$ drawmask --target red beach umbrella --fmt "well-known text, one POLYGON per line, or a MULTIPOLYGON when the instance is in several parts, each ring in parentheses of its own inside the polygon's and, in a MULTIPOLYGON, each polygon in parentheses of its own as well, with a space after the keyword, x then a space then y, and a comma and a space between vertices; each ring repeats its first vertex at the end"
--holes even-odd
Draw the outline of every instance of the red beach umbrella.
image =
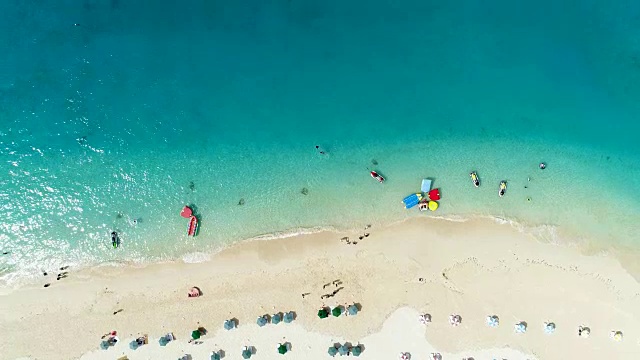
POLYGON ((185 206, 182 210, 180 214, 183 218, 190 218, 193 214, 193 212, 191 208, 187 206, 185 206))
POLYGON ((435 201, 440 200, 440 194, 439 189, 436 188, 429 191, 428 195, 430 200, 435 201))

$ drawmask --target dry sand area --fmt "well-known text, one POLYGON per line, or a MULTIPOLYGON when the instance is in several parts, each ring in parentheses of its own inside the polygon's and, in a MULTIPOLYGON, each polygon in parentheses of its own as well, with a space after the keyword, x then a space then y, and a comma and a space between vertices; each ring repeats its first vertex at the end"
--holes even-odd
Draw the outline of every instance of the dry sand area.
POLYGON ((626 359, 640 359, 640 284, 610 255, 585 256, 572 247, 543 243, 506 225, 481 220, 457 223, 431 219, 415 219, 382 229, 370 228, 359 234, 322 233, 275 240, 244 242, 216 254, 210 261, 196 264, 172 263, 135 267, 104 267, 70 272, 69 277, 46 288, 40 286, 20 289, 2 296, 0 307, 1 359, 116 359, 125 355, 130 359, 174 359, 189 353, 192 359, 209 359, 210 351, 222 349, 227 360, 240 359, 243 345, 256 347, 255 359, 328 359, 327 349, 336 342, 364 345, 361 359, 397 359, 400 351, 410 352, 412 360, 428 360, 433 352, 441 353, 443 359, 626 359), (316 314, 323 305, 331 307, 360 303, 361 311, 356 315, 319 319, 316 314), (297 317, 291 324, 256 326, 257 316, 295 310, 297 317), (99 349, 101 335, 116 329, 121 341, 107 350, 99 349), (188 343, 191 331, 201 326, 209 330, 200 344, 188 343), (133 351, 127 343, 142 334, 148 334, 151 343, 133 351), (157 338, 172 331, 178 339, 161 348, 157 338), (227 331, 221 327, 226 319, 238 318, 239 328, 227 331), (203 296, 188 299, 187 290, 195 284, 203 290, 203 296), (495 314, 501 319, 498 328, 487 327, 486 316, 495 314), (282 341, 292 344, 289 353, 281 355, 275 350, 282 341), (517 334, 513 326, 522 320, 528 323, 527 333, 517 334), (579 337, 576 332, 581 325, 592 329, 589 338, 579 337), (459 326, 450 326, 448 317, 458 313, 463 319, 459 326), (418 321, 418 314, 430 313, 433 321, 425 325, 418 321), (553 334, 543 332, 544 322, 554 322, 557 327, 553 334), (622 331, 623 341, 613 341, 610 331, 622 331), (322 299, 322 295, 338 290, 334 296, 322 299), (357 238, 365 232, 371 234, 361 240, 357 238), (351 245, 339 239, 348 236, 351 245))

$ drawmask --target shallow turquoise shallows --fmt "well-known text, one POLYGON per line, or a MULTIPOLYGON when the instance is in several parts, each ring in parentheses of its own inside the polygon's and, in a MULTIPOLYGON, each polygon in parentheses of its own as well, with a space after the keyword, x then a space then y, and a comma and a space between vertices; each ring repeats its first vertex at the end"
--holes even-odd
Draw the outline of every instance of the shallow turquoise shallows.
POLYGON ((605 247, 638 248, 640 228, 640 52, 639 1, 427 1, 316 1, 302 0, 153 2, 66 0, 43 2, 9 0, 0 4, 0 248, 0 274, 3 284, 15 285, 45 269, 181 259, 198 262, 206 254, 234 241, 256 237, 274 237, 329 228, 351 230, 370 224, 376 227, 412 216, 437 216, 460 221, 479 215, 510 223, 547 241, 567 240, 605 247), (434 214, 403 209, 402 198, 419 190, 425 176, 441 189, 440 207, 434 214), (184 204, 194 204, 202 222, 196 238, 186 237, 187 220, 178 216, 184 204), (118 231, 122 244, 117 250, 111 246, 110 231, 118 231), (482 185, 474 189, 468 174, 475 169, 482 185), (382 185, 369 176, 374 169, 388 179, 382 185), (501 179, 509 184, 504 198, 497 197, 501 179))

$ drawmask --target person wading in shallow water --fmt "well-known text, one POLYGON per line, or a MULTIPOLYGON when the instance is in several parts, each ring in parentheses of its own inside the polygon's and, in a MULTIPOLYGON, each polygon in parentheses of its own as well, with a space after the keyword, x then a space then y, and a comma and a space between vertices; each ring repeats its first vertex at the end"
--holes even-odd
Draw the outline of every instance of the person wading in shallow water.
POLYGON ((322 150, 321 150, 319 145, 317 145, 315 146, 316 150, 320 153, 318 154, 325 155, 326 153, 326 152, 322 150))

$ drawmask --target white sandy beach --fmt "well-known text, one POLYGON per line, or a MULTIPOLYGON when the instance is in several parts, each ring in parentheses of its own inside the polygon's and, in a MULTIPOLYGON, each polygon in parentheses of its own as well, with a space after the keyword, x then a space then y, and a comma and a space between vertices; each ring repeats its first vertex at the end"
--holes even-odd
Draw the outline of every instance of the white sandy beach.
POLYGON ((410 352, 413 360, 428 359, 431 352, 440 352, 444 359, 579 359, 634 359, 640 357, 640 285, 613 257, 604 255, 586 256, 569 247, 542 243, 507 226, 485 221, 454 223, 439 220, 417 219, 383 229, 369 228, 370 236, 351 246, 338 240, 345 235, 356 241, 359 234, 323 233, 277 240, 245 242, 213 256, 211 261, 195 264, 160 264, 139 268, 126 267, 71 271, 68 278, 60 280, 42 278, 52 286, 20 289, 1 297, 0 306, 1 359, 114 359, 126 355, 130 359, 175 359, 187 353, 194 359, 209 359, 210 350, 223 349, 228 360, 241 359, 242 345, 253 345, 257 351, 252 359, 328 359, 327 348, 337 342, 363 343, 362 359, 397 359, 400 351, 410 352), (358 315, 320 319, 315 315, 320 307, 355 303, 363 307, 358 315), (292 324, 256 326, 257 316, 294 310, 298 317, 292 324), (117 329, 121 342, 106 351, 99 348, 101 334, 117 329), (191 331, 202 325, 209 330, 201 345, 187 344, 191 331), (149 334, 150 343, 133 352, 127 344, 140 334, 149 334), (337 289, 333 284, 323 290, 323 284, 340 279, 344 288, 326 301, 319 296, 337 289), (179 340, 160 348, 158 338, 171 330, 179 340), (230 331, 222 330, 223 320, 236 317, 240 327, 230 331), (492 329, 485 324, 486 315, 499 315, 501 326, 492 329), (195 284, 205 292, 200 298, 187 298, 186 291, 195 284), (275 351, 279 342, 291 342, 292 350, 283 356, 275 351), (463 323, 456 328, 448 324, 449 314, 461 314, 463 323), (526 320, 529 330, 524 334, 515 334, 513 325, 526 320), (417 321, 418 313, 430 313, 434 320, 425 326, 417 321), (558 326, 554 334, 544 334, 543 322, 552 321, 558 326), (591 327, 590 338, 577 337, 579 325, 591 327), (617 343, 608 336, 613 329, 623 331, 624 339, 617 343))

